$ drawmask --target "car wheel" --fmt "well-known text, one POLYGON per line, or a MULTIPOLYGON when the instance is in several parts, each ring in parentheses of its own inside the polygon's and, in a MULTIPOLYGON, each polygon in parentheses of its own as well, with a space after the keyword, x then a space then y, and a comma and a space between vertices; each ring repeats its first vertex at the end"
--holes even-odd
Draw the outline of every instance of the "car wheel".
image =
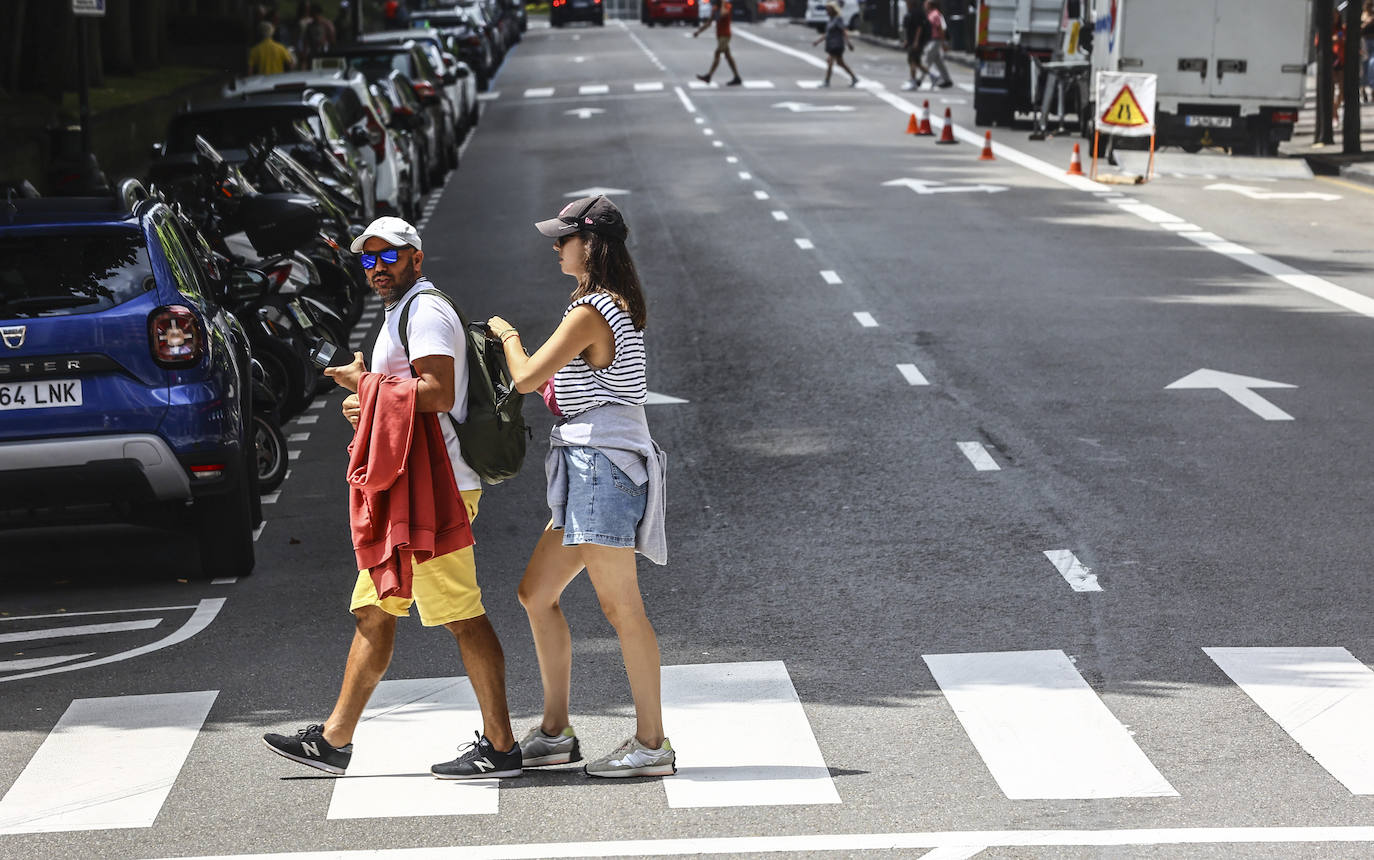
POLYGON ((272 492, 278 489, 284 480, 289 464, 287 439, 277 423, 269 416, 254 413, 252 417, 254 439, 256 454, 256 471, 259 490, 264 493, 272 492))
POLYGON ((248 474, 240 474, 235 487, 225 494, 198 498, 191 509, 193 528, 200 553, 202 573, 208 577, 238 577, 250 575, 254 565, 253 530, 250 480, 248 474))
POLYGON ((270 337, 264 337, 253 344, 253 355, 263 367, 280 407, 283 420, 293 417, 304 409, 313 397, 313 390, 306 387, 305 359, 297 353, 290 343, 270 337))

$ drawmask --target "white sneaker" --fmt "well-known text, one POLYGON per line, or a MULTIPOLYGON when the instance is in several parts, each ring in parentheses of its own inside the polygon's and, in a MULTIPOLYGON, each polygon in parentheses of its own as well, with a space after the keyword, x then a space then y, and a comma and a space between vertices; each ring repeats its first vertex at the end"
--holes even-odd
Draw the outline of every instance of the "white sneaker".
POLYGON ((914 79, 903 83, 901 89, 907 91, 911 91, 916 89, 918 85, 914 79))
POLYGON ((571 763, 582 759, 578 740, 571 726, 564 728, 559 735, 551 737, 543 733, 541 727, 537 726, 530 730, 520 742, 523 767, 536 767, 571 763))
POLYGON ((623 743, 613 752, 586 765, 583 770, 587 775, 601 777, 671 776, 676 772, 675 753, 666 737, 659 749, 649 749, 632 737, 623 743))

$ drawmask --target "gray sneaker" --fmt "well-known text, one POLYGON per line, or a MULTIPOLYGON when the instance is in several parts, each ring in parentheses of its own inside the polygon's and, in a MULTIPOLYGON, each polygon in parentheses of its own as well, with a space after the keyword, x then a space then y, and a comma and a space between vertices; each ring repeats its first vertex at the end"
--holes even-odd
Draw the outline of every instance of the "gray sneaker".
POLYGON ((543 732, 541 727, 537 726, 530 730, 520 742, 523 767, 533 767, 566 764, 582 760, 579 743, 571 726, 564 728, 558 736, 550 737, 543 732))
POLYGON ((670 776, 676 773, 675 753, 666 737, 660 749, 649 749, 632 737, 610 754, 585 765, 584 771, 588 776, 607 777, 670 776))

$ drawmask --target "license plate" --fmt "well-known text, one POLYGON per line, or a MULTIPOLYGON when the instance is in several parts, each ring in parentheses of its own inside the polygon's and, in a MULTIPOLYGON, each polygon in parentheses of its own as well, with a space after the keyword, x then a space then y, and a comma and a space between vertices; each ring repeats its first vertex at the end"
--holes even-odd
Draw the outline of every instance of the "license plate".
POLYGON ((0 383, 0 411, 26 409, 50 408, 83 405, 82 392, 82 384, 80 380, 35 380, 12 383, 0 383))
POLYGON ((1186 127, 1199 127, 1228 128, 1232 127, 1233 118, 1228 116, 1188 115, 1184 117, 1186 127))
POLYGON ((297 302, 293 301, 288 306, 291 314, 295 320, 302 328, 309 329, 313 328, 314 324, 313 320, 309 315, 297 302))
POLYGON ((984 61, 980 67, 980 73, 983 77, 998 78, 1005 78, 1005 62, 1001 61, 984 61))

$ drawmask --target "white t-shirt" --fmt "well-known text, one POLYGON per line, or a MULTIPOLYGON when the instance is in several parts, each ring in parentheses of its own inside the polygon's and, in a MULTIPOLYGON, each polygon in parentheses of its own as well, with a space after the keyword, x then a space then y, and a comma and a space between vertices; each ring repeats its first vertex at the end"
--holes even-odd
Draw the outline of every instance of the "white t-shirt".
MULTIPOLYGON (((466 420, 467 407, 468 373, 461 321, 450 305, 436 296, 422 295, 417 297, 411 307, 408 323, 408 336, 411 360, 431 356, 447 356, 454 359, 455 402, 450 414, 455 422, 466 420)), ((420 278, 397 303, 386 308, 385 322, 374 345, 369 370, 408 379, 414 375, 402 347, 398 329, 402 309, 411 296, 426 289, 436 289, 427 278, 420 278)), ((462 458, 459 442, 451 422, 441 417, 440 424, 459 491, 481 489, 481 480, 462 458)))

